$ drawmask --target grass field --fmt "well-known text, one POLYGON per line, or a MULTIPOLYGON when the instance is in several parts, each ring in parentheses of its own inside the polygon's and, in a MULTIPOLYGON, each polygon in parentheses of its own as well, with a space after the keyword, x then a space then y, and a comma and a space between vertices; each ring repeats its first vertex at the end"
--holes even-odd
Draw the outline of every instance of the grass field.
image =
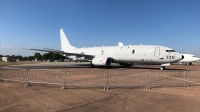
POLYGON ((32 64, 39 63, 41 62, 29 61, 20 61, 18 62, 0 62, 0 66, 14 65, 27 64, 32 64))

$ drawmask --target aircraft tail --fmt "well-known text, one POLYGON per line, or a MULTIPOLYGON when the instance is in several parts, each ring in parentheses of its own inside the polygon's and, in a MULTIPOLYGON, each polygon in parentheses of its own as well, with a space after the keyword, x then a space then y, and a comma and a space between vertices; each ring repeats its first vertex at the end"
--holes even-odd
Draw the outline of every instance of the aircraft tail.
POLYGON ((61 29, 60 28, 60 32, 61 46, 61 50, 63 51, 67 51, 68 49, 72 49, 76 47, 71 46, 63 30, 61 29))

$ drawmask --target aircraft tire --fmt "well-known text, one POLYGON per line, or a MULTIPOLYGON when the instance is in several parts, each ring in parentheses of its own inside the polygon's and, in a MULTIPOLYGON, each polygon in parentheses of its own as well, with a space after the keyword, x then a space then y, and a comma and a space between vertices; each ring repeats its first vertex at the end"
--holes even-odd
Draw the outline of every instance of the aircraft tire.
POLYGON ((133 67, 134 65, 134 63, 132 63, 128 65, 130 66, 128 67, 133 67))
POLYGON ((95 66, 91 63, 90 62, 89 68, 93 68, 95 66))
POLYGON ((164 70, 165 68, 165 66, 161 66, 160 69, 160 70, 164 70))

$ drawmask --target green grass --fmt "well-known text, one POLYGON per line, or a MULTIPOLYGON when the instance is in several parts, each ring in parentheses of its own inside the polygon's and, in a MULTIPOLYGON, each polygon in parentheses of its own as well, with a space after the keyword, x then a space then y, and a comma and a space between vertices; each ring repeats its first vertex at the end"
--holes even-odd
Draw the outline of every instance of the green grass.
POLYGON ((41 62, 29 61, 20 61, 18 62, 0 62, 0 66, 14 65, 27 64, 32 64, 39 63, 41 62))

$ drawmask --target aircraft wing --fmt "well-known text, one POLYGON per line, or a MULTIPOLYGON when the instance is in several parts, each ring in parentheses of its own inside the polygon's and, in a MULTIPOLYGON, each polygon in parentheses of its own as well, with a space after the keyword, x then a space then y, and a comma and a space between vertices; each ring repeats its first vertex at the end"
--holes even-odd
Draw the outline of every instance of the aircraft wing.
POLYGON ((44 48, 42 49, 27 49, 25 50, 30 50, 41 51, 46 52, 57 53, 64 54, 68 56, 74 56, 81 57, 85 57, 87 59, 92 59, 96 56, 92 55, 88 55, 83 53, 75 53, 63 52, 65 51, 51 49, 44 48))

